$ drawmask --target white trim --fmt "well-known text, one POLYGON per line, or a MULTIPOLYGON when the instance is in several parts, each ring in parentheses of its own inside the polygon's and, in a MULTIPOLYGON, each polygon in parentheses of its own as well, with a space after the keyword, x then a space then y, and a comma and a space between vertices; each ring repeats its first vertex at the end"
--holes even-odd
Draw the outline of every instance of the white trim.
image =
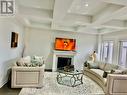
POLYGON ((74 57, 76 54, 76 52, 72 51, 56 51, 54 50, 53 58, 53 62, 52 71, 56 71, 57 69, 57 65, 58 57, 67 57, 72 58, 72 63, 70 64, 74 64, 74 57))

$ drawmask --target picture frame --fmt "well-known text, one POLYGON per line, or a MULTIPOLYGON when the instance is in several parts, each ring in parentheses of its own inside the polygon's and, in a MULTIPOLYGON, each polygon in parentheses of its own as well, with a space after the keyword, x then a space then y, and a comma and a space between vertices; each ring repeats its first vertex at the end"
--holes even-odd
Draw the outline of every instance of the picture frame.
POLYGON ((14 32, 12 32, 11 35, 11 48, 16 48, 18 45, 18 33, 14 32))

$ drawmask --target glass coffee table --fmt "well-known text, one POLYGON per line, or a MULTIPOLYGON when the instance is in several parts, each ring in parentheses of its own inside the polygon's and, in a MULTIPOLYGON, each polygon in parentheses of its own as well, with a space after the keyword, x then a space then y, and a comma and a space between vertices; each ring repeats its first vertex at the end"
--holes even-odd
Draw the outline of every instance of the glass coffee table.
POLYGON ((74 87, 78 85, 83 84, 82 77, 83 79, 83 72, 81 71, 76 70, 67 72, 68 71, 65 71, 60 69, 56 71, 58 72, 57 75, 57 82, 60 84, 69 86, 74 87))

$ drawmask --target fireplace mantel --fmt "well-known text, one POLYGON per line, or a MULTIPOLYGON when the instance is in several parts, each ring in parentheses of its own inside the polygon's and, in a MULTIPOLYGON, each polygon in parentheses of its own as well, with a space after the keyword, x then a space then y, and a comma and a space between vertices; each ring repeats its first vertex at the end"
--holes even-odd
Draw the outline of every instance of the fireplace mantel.
POLYGON ((76 52, 74 51, 59 51, 55 50, 52 52, 56 55, 76 55, 76 52))
POLYGON ((72 51, 60 51, 54 50, 53 53, 53 62, 52 71, 56 71, 57 69, 57 65, 58 57, 69 57, 73 59, 72 63, 73 62, 74 64, 74 57, 76 54, 76 52, 72 51))

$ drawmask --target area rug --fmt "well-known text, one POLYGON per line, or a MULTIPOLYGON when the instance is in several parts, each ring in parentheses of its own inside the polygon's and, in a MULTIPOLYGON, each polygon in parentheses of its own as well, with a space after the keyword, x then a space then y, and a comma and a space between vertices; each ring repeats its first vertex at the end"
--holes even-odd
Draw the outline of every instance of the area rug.
POLYGON ((64 85, 62 85, 58 84, 56 79, 57 73, 55 72, 45 72, 44 82, 44 86, 41 88, 23 88, 19 94, 20 95, 105 95, 101 87, 96 83, 88 77, 84 75, 83 78, 83 84, 79 85, 75 87, 71 87, 64 85))

